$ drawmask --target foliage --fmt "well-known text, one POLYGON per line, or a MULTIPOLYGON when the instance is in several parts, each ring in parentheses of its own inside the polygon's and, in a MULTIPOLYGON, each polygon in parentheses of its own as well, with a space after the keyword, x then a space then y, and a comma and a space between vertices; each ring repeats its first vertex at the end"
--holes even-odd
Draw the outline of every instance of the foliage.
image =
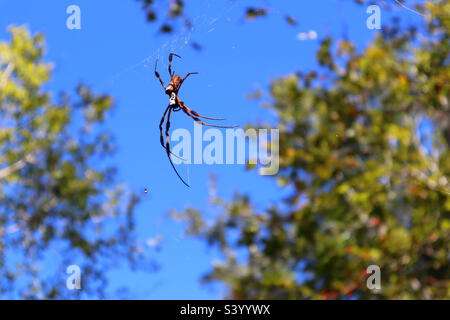
POLYGON ((138 198, 114 181, 115 169, 102 164, 115 149, 112 137, 101 126, 113 104, 112 97, 94 94, 88 87, 81 85, 76 89, 76 101, 72 102, 69 94, 62 93, 57 100, 45 88, 51 77, 51 65, 43 61, 44 46, 42 34, 31 36, 25 27, 11 27, 11 42, 0 42, 0 262, 0 292, 2 296, 33 298, 64 298, 75 297, 78 293, 66 290, 66 268, 72 264, 78 264, 82 272, 83 293, 103 292, 105 269, 112 259, 127 258, 134 263, 138 257, 133 237, 133 210, 138 198), (51 272, 41 267, 55 267, 51 272))
POLYGON ((193 208, 174 215, 187 221, 187 232, 219 248, 225 258, 205 276, 205 281, 221 281, 228 287, 228 297, 237 299, 364 298, 412 299, 450 298, 450 153, 450 3, 446 1, 428 1, 425 7, 424 25, 417 29, 404 28, 399 25, 383 26, 383 31, 360 53, 348 39, 337 43, 329 38, 323 40, 317 56, 321 69, 282 78, 273 82, 270 90, 273 101, 265 106, 277 113, 280 135, 280 172, 274 179, 290 191, 290 195, 265 209, 259 209, 248 195, 238 194, 230 201, 218 198, 211 198, 220 214, 210 222, 204 214, 193 208), (374 292, 366 287, 366 268, 373 264, 381 267, 382 290, 374 292), (432 123, 433 133, 427 137, 422 128, 425 119, 432 123))

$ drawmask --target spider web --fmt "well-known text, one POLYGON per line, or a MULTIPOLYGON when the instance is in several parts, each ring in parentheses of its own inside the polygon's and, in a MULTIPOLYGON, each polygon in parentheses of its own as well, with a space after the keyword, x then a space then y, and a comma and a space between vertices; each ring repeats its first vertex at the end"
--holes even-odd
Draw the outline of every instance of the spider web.
POLYGON ((230 13, 237 7, 237 0, 227 0, 227 9, 218 14, 214 14, 210 12, 224 0, 202 0, 206 5, 200 5, 203 9, 199 12, 193 14, 187 13, 191 26, 176 26, 171 34, 167 35, 150 35, 158 37, 167 37, 168 39, 155 49, 148 55, 118 72, 109 78, 108 81, 114 83, 131 72, 136 71, 136 69, 143 68, 153 69, 155 61, 158 60, 162 68, 167 68, 167 63, 165 60, 170 52, 180 52, 187 46, 192 46, 198 43, 203 44, 202 39, 206 34, 214 31, 220 22, 231 23, 230 13))
MULTIPOLYGON (((174 29, 171 34, 150 34, 149 37, 164 37, 168 38, 146 56, 134 63, 122 69, 107 79, 110 85, 114 86, 125 78, 129 79, 132 73, 140 72, 143 69, 150 69, 145 71, 146 73, 153 74, 153 70, 156 60, 160 69, 167 69, 167 56, 172 52, 179 53, 185 50, 186 46, 191 47, 197 43, 207 46, 206 36, 223 26, 220 26, 221 23, 229 23, 233 21, 230 17, 233 10, 237 7, 238 1, 234 0, 230 0, 226 1, 226 10, 218 10, 218 8, 224 6, 223 0, 201 0, 202 3, 194 8, 201 8, 193 13, 189 11, 191 7, 186 7, 187 12, 186 15, 189 18, 190 26, 185 25, 183 21, 177 21, 174 29)), ((180 172, 186 179, 188 184, 191 185, 190 172, 190 165, 183 162, 183 166, 178 166, 178 169, 185 166, 184 173, 180 172)), ((170 0, 165 3, 160 5, 169 5, 170 0)), ((194 50, 194 48, 189 49, 194 50)))

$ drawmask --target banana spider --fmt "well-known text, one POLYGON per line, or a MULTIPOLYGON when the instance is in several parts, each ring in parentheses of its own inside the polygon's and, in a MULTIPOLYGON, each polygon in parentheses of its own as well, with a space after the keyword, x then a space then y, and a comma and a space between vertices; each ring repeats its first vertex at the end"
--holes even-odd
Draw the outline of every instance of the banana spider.
POLYGON ((190 187, 181 177, 175 167, 170 156, 173 155, 179 159, 184 160, 171 152, 169 138, 170 122, 170 118, 172 111, 175 112, 181 110, 187 115, 199 124, 207 126, 223 128, 232 128, 238 126, 223 126, 210 124, 203 122, 200 118, 215 120, 226 120, 223 118, 214 118, 202 116, 195 111, 187 107, 182 100, 178 97, 178 93, 184 81, 192 74, 198 74, 198 72, 189 72, 183 79, 178 75, 173 73, 172 68, 172 64, 173 56, 181 58, 180 56, 174 53, 169 53, 169 62, 168 69, 171 80, 167 87, 165 85, 160 75, 157 70, 157 66, 158 60, 156 60, 154 72, 161 84, 166 94, 169 95, 169 104, 165 110, 159 125, 160 133, 160 143, 163 148, 165 148, 170 164, 180 180, 187 186, 190 187), (163 124, 167 114, 167 119, 165 127, 165 134, 166 142, 164 146, 163 129, 163 124))

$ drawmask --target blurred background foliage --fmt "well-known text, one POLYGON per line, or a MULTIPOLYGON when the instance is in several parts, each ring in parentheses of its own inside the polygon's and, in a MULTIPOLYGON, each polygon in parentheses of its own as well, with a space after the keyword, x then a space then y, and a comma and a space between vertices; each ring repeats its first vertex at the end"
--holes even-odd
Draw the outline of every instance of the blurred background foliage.
POLYGON ((67 290, 65 273, 68 266, 76 262, 83 271, 82 293, 102 297, 105 278, 103 271, 119 257, 125 257, 135 265, 141 257, 133 237, 133 210, 138 200, 137 196, 115 181, 115 168, 102 165, 115 149, 114 142, 110 134, 101 127, 113 104, 113 99, 107 95, 93 93, 90 88, 79 84, 75 94, 61 93, 56 97, 44 89, 50 79, 52 66, 43 60, 44 46, 42 34, 31 35, 25 27, 10 27, 11 40, 0 44, 0 275, 0 296, 14 298, 63 298, 68 294, 72 297, 78 293, 67 290), (45 266, 54 265, 55 270, 42 270, 44 261, 52 261, 45 266))
MULTIPOLYGON (((194 208, 174 213, 174 217, 186 221, 188 234, 198 237, 221 250, 223 257, 204 278, 204 282, 219 281, 226 285, 228 299, 326 299, 330 298, 393 299, 450 299, 450 163, 449 158, 450 136, 450 3, 446 1, 429 1, 415 9, 423 15, 423 26, 404 27, 397 21, 383 24, 382 30, 366 48, 358 52, 350 40, 323 39, 317 54, 318 70, 300 72, 273 81, 270 88, 271 101, 262 104, 276 113, 280 132, 280 173, 271 178, 290 191, 290 195, 262 210, 248 195, 237 193, 230 202, 213 195, 210 202, 215 206, 213 217, 194 208), (366 268, 373 264, 381 267, 382 288, 378 293, 368 290, 366 268)), ((250 124, 261 127, 266 124, 250 124)))

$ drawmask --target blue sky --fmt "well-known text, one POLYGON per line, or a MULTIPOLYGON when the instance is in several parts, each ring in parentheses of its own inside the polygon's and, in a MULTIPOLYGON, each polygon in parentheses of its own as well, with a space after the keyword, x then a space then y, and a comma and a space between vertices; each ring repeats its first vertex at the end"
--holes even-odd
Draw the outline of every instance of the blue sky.
MULTIPOLYGON (((260 107, 258 102, 245 99, 246 95, 258 88, 264 90, 265 98, 271 80, 302 70, 307 71, 316 67, 315 54, 320 39, 328 35, 339 37, 345 35, 361 47, 370 42, 377 31, 366 29, 366 7, 354 5, 351 0, 281 1, 253 1, 207 0, 187 1, 187 13, 193 20, 193 30, 177 30, 172 36, 157 34, 157 24, 148 24, 138 2, 131 0, 109 1, 103 0, 40 0, 0 0, 0 40, 9 39, 6 26, 26 24, 32 32, 44 32, 47 46, 46 60, 54 63, 53 77, 47 87, 55 93, 62 91, 72 91, 81 81, 99 92, 108 93, 114 97, 117 105, 107 124, 117 139, 119 150, 112 161, 119 169, 118 179, 144 196, 137 210, 137 230, 140 241, 159 236, 163 238, 160 251, 148 251, 161 267, 160 271, 153 273, 134 272, 122 267, 107 274, 110 282, 108 291, 112 293, 119 287, 127 287, 131 297, 145 299, 219 299, 224 292, 220 286, 202 287, 198 280, 220 256, 202 242, 184 236, 182 225, 166 217, 171 209, 182 210, 190 206, 208 211, 208 174, 213 173, 217 176, 219 195, 229 199, 235 190, 248 193, 261 209, 275 201, 287 191, 277 186, 274 179, 258 175, 255 171, 247 172, 242 165, 194 165, 177 167, 182 176, 189 177, 191 188, 185 187, 174 174, 160 145, 158 124, 169 99, 152 73, 155 59, 160 58, 159 71, 168 84, 167 57, 170 52, 175 52, 184 58, 174 60, 174 70, 182 75, 194 70, 201 74, 192 76, 184 84, 180 94, 182 100, 190 107, 204 115, 226 117, 229 124, 259 123, 274 120, 273 115, 260 107), (272 13, 269 17, 249 22, 243 18, 244 8, 252 4, 270 8, 272 13), (81 9, 81 30, 66 29, 66 7, 76 3, 81 9), (319 39, 300 41, 297 37, 298 33, 315 30, 319 39), (298 26, 290 26, 282 19, 286 13, 299 21, 298 26), (203 46, 203 51, 194 51, 189 44, 190 40, 198 42, 203 46), (149 194, 142 193, 145 188, 149 189, 149 194)), ((172 128, 184 128, 193 131, 193 123, 181 112, 172 115, 172 128)), ((403 17, 405 22, 418 22, 421 17, 399 7, 395 12, 403 17)), ((388 14, 382 11, 382 24, 388 20, 388 14)))

